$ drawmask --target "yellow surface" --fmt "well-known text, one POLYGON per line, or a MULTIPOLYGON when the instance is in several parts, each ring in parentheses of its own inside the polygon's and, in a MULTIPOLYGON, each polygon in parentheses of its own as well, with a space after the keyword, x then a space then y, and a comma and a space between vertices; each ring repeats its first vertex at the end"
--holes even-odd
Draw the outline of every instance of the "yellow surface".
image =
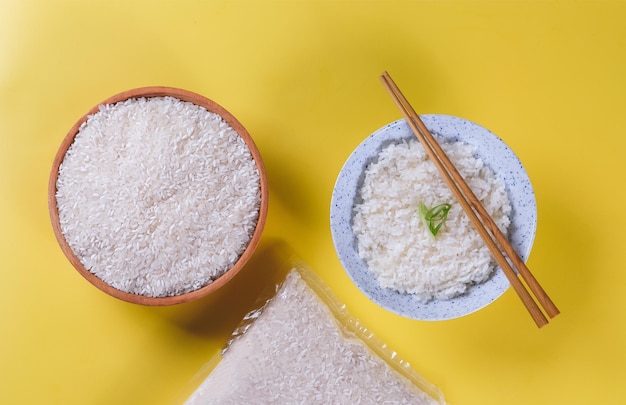
POLYGON ((622 403, 626 397, 626 294, 624 156, 626 145, 626 2, 454 1, 52 1, 0 0, 0 285, 0 404, 173 404, 186 396, 193 376, 223 344, 248 302, 243 293, 260 280, 259 272, 278 264, 268 256, 277 248, 295 251, 327 282, 349 309, 429 380, 440 387, 450 404, 577 404, 622 403), (260 252, 229 289, 197 303, 170 308, 137 307, 106 296, 78 276, 58 248, 49 223, 46 194, 50 164, 63 137, 78 117, 98 102, 123 90, 148 85, 166 85, 189 89, 216 100, 240 119, 254 137, 265 159, 271 187, 270 213, 260 252), (448 322, 418 322, 388 313, 367 300, 351 282, 336 257, 329 230, 329 201, 336 176, 352 149, 367 135, 400 116, 377 77, 388 69, 419 112, 452 114, 476 121, 502 137, 514 149, 528 170, 536 192, 539 214, 538 232, 529 265, 563 313, 543 330, 538 330, 511 289, 491 306, 472 315, 448 322))

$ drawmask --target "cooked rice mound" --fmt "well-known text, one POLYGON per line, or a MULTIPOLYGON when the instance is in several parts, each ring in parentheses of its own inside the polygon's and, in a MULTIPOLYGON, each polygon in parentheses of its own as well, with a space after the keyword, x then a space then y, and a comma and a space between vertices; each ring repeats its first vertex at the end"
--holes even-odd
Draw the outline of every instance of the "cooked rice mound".
MULTIPOLYGON (((382 287, 415 295, 422 303, 433 299, 446 300, 465 293, 470 285, 486 281, 495 267, 488 249, 419 142, 415 138, 385 147, 374 162, 367 167, 359 192, 352 225, 357 241, 359 256, 363 259, 382 287), (432 237, 420 219, 418 206, 421 201, 429 208, 446 202, 452 205, 445 222, 436 237, 432 237)), ((500 229, 506 234, 510 221, 511 205, 502 180, 475 155, 475 150, 472 146, 458 142, 441 142, 442 147, 500 229)))
POLYGON ((116 104, 104 105, 83 124, 66 154, 59 170, 56 196, 62 233, 73 251, 87 269, 108 284, 122 291, 152 297, 172 296, 196 290, 214 281, 235 263, 248 245, 256 226, 260 204, 260 176, 249 149, 242 138, 220 116, 194 104, 169 97, 130 99, 116 104))

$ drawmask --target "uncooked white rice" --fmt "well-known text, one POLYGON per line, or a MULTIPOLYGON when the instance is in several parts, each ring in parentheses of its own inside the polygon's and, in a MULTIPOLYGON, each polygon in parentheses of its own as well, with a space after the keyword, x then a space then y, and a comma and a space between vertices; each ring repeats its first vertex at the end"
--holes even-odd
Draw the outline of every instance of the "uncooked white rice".
MULTIPOLYGON (((377 159, 368 166, 359 193, 359 201, 354 210, 353 230, 356 235, 359 254, 382 287, 413 294, 423 303, 433 299, 449 299, 464 293, 470 285, 486 281, 492 273, 494 266, 488 249, 445 183, 420 143, 415 138, 388 146, 381 151, 377 159), (435 238, 430 235, 417 214, 420 201, 430 208, 443 203, 452 204, 447 219, 435 238)), ((458 142, 441 142, 441 146, 499 227, 505 234, 510 224, 511 205, 502 180, 477 157, 472 146, 458 142)))
POLYGON ((260 180, 259 173, 248 147, 240 136, 220 116, 192 103, 169 97, 135 98, 114 104, 104 105, 81 126, 59 169, 56 197, 62 232, 73 251, 87 269, 108 284, 122 291, 153 297, 173 296, 196 290, 212 282, 234 264, 248 245, 257 223, 260 203, 260 180))
POLYGON ((342 327, 326 305, 296 270, 290 272, 278 293, 243 335, 233 341, 216 367, 189 398, 185 405, 296 404, 397 404, 434 405, 440 403, 393 368, 380 357, 376 355, 359 339, 342 327))

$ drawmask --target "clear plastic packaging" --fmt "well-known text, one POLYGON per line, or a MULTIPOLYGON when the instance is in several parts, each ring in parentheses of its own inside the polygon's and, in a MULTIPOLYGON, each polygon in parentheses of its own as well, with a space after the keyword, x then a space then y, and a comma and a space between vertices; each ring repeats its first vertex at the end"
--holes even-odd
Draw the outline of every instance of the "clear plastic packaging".
POLYGON ((317 403, 349 404, 364 403, 445 404, 442 392, 422 377, 383 342, 347 311, 346 307, 308 266, 302 263, 294 263, 290 270, 279 277, 280 281, 264 292, 253 309, 245 316, 222 351, 208 362, 197 375, 194 384, 195 389, 184 405, 230 404, 317 403))

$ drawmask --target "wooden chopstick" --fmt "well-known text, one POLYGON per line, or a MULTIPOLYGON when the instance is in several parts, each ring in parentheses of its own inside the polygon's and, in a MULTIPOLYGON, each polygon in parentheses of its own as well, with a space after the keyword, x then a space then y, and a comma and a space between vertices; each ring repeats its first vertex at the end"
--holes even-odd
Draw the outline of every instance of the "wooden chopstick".
POLYGON ((434 138, 417 113, 413 109, 388 73, 384 72, 381 77, 382 82, 394 101, 405 117, 412 130, 425 149, 474 226, 486 244, 495 260, 502 269, 512 286, 522 301, 538 327, 546 325, 548 321, 519 278, 511 264, 515 267, 550 318, 554 317, 560 313, 558 309, 519 256, 512 247, 505 236, 500 230, 434 138))

